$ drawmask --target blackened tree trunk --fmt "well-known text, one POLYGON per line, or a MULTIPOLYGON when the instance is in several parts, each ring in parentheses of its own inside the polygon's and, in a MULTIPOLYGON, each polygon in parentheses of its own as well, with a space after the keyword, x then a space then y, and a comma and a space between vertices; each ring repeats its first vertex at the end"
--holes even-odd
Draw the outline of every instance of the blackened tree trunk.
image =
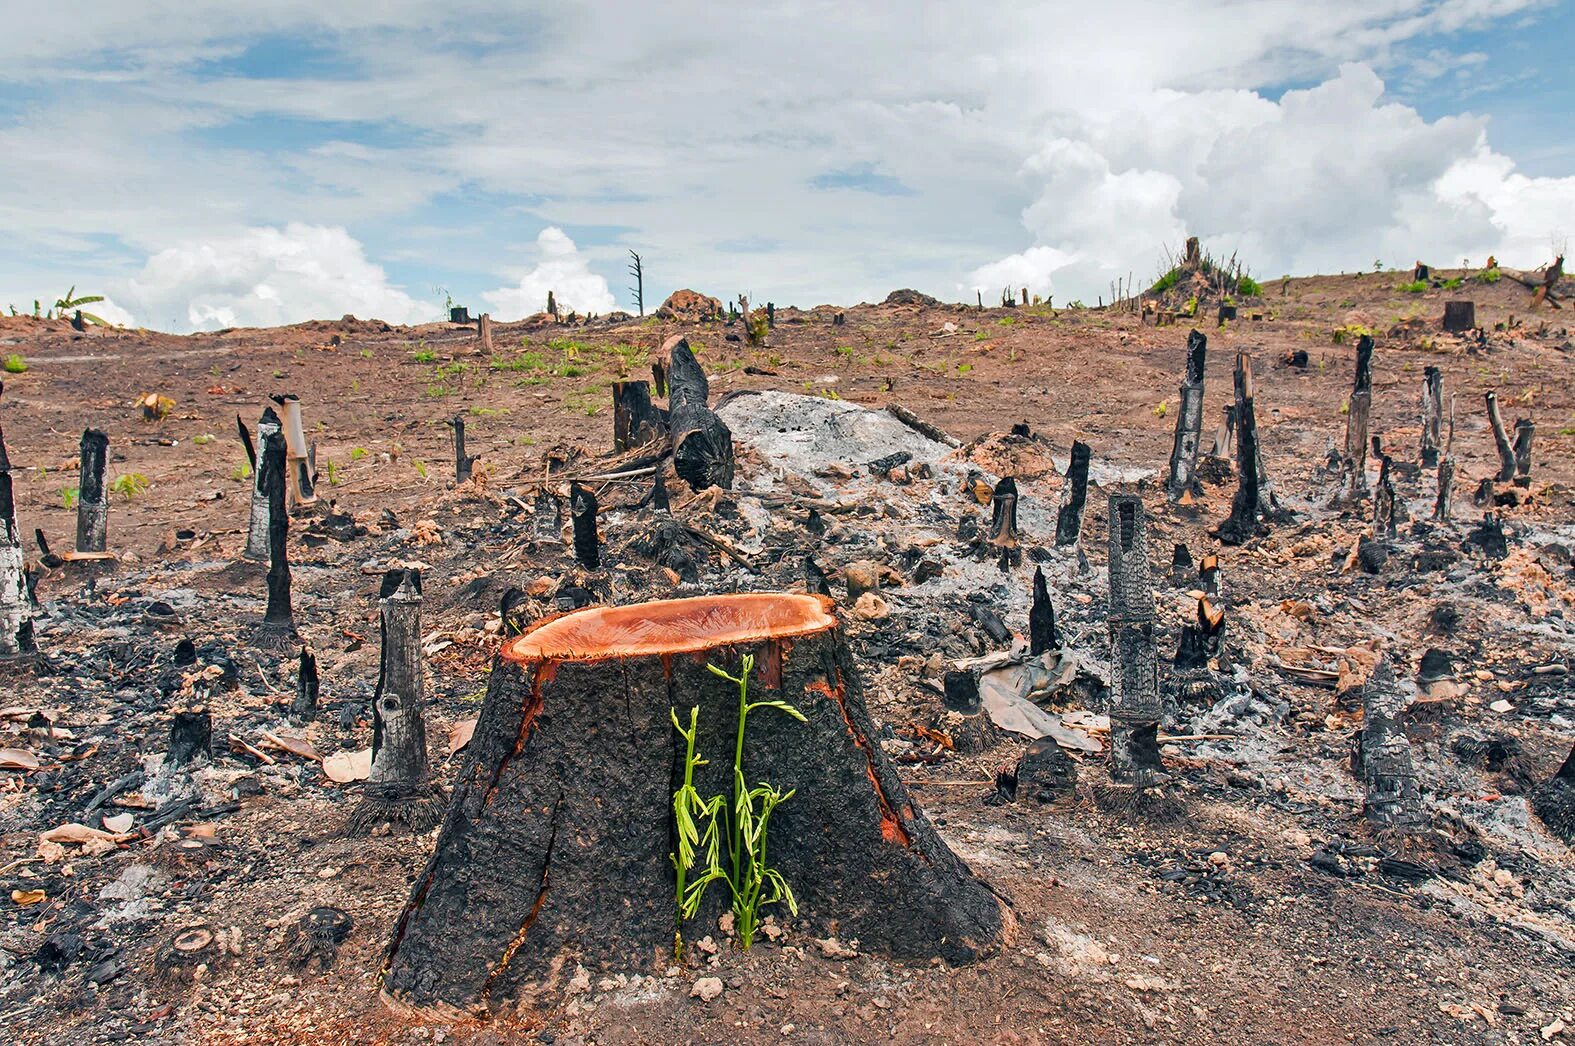
POLYGON ((1057 517, 1055 540, 1056 547, 1075 546, 1080 538, 1086 501, 1091 451, 1089 445, 1074 440, 1071 450, 1068 472, 1064 482, 1057 517))
MULTIPOLYGON (((737 675, 743 653, 757 658, 749 699, 787 701, 804 715, 805 723, 771 707, 751 711, 739 763, 746 780, 796 791, 770 816, 768 859, 794 891, 802 933, 857 938, 864 949, 911 959, 969 962, 993 950, 1011 919, 993 894, 940 840, 881 750, 846 644, 826 598, 751 593, 589 609, 540 624, 509 644, 495 661, 488 692, 434 852, 394 930, 384 981, 387 992, 406 1004, 449 1012, 559 997, 577 966, 659 969, 670 961, 677 920, 671 813, 675 788, 682 783, 687 748, 670 723, 698 707, 697 753, 710 762, 696 771, 694 786, 702 797, 731 794, 739 698, 738 687, 707 672, 708 661, 737 675)), ((713 927, 728 891, 717 882, 692 924, 713 927)))
POLYGON ((80 443, 79 488, 78 486, 76 549, 77 553, 100 554, 107 552, 107 510, 105 477, 108 442, 108 436, 99 430, 89 428, 83 432, 80 443))
POLYGON ((463 414, 457 414, 448 422, 453 431, 456 484, 464 484, 472 478, 474 465, 479 456, 467 454, 465 439, 465 422, 463 414))
POLYGON ((1003 477, 992 492, 992 518, 989 540, 998 550, 1000 567, 1004 570, 1021 561, 1017 528, 1017 510, 1018 490, 1013 477, 1003 477))
POLYGON ((1363 725, 1359 735, 1356 763, 1366 794, 1364 811, 1369 821, 1378 829, 1408 831, 1420 827, 1423 819, 1419 782, 1410 745, 1400 719, 1407 700, 1396 688, 1393 672, 1386 659, 1380 659, 1363 686, 1363 725))
POLYGON ((686 340, 681 340, 671 348, 671 368, 668 376, 670 409, 669 416, 675 472, 696 491, 712 486, 731 488, 734 474, 734 451, 731 431, 708 406, 709 383, 686 340))
MULTIPOLYGON (((264 471, 260 457, 242 420, 236 416, 241 439, 249 458, 254 476, 247 540, 243 555, 246 559, 264 562, 269 558, 270 501, 265 485, 264 471)), ((279 435, 282 431, 280 419, 272 407, 267 407, 258 422, 256 437, 258 447, 265 447, 270 436, 279 435)))
POLYGON ((1259 518, 1260 506, 1257 436, 1251 358, 1244 353, 1238 353, 1234 373, 1238 488, 1233 498, 1230 516, 1216 529, 1216 535, 1223 544, 1240 545, 1263 531, 1259 518))
POLYGON ((286 443, 282 433, 272 431, 264 439, 258 469, 268 501, 268 526, 269 568, 267 578, 268 599, 264 619, 257 636, 258 645, 276 648, 292 645, 297 641, 291 601, 291 580, 287 546, 289 519, 287 508, 286 443))
POLYGON ((1157 738, 1162 709, 1158 687, 1158 663, 1155 634, 1156 612, 1147 546, 1147 524, 1143 503, 1137 495, 1112 494, 1109 501, 1109 592, 1108 621, 1111 641, 1110 764, 1113 779, 1143 781, 1161 771, 1157 738))
POLYGON ((0 429, 0 660, 30 659, 36 656, 37 648, 34 636, 33 611, 25 570, 25 558, 21 535, 16 524, 15 506, 11 472, 12 468, 5 445, 3 429, 0 429))
POLYGON ((1206 336, 1195 329, 1188 334, 1185 378, 1179 389, 1179 403, 1173 447, 1166 482, 1167 493, 1172 502, 1189 502, 1200 491, 1195 472, 1202 427, 1206 352, 1206 336))
POLYGON ((1060 648, 1061 642, 1056 626, 1054 608, 1050 598, 1042 567, 1036 567, 1033 580, 1032 601, 1029 618, 1030 655, 1035 656, 1060 648))
POLYGON ((1443 400, 1443 374, 1437 366, 1429 366, 1425 368, 1422 394, 1420 455, 1422 466, 1430 468, 1437 466, 1442 435, 1443 400))
POLYGON ((573 544, 576 561, 587 570, 597 570, 600 565, 599 537, 597 531, 598 500, 593 492, 577 483, 571 483, 570 510, 573 529, 573 544))
POLYGON ((1353 501, 1365 498, 1369 492, 1366 469, 1369 440, 1371 401, 1371 359, 1373 351, 1373 339, 1362 334, 1356 348, 1356 367, 1352 393, 1348 401, 1347 424, 1343 468, 1346 474, 1345 498, 1353 501))
POLYGON ((309 506, 316 503, 315 474, 312 464, 314 453, 306 440, 300 398, 293 394, 271 397, 283 410, 282 427, 286 445, 286 472, 288 480, 288 495, 287 506, 309 506))
POLYGON ((1374 539, 1380 541, 1392 541, 1396 538, 1401 506, 1390 477, 1390 458, 1384 454, 1380 460, 1380 471, 1374 498, 1374 539))
POLYGON ((644 381, 629 381, 612 383, 614 410, 614 450, 620 452, 643 446, 663 438, 666 433, 666 426, 659 411, 652 402, 649 382, 644 381))
POLYGON ((401 823, 420 833, 433 827, 441 815, 441 793, 432 785, 424 717, 421 612, 422 592, 420 571, 412 568, 398 568, 385 573, 380 590, 380 611, 382 642, 379 678, 373 702, 372 764, 362 801, 349 819, 348 830, 358 835, 381 823, 401 823))
POLYGON ((1487 391, 1484 396, 1491 429, 1501 466, 1493 478, 1497 482, 1505 482, 1512 479, 1516 470, 1516 460, 1513 447, 1506 433, 1499 409, 1495 391, 1487 391))
POLYGON ((298 722, 308 721, 316 716, 320 690, 320 679, 316 657, 308 646, 303 646, 300 653, 298 668, 296 696, 291 706, 291 717, 298 722))

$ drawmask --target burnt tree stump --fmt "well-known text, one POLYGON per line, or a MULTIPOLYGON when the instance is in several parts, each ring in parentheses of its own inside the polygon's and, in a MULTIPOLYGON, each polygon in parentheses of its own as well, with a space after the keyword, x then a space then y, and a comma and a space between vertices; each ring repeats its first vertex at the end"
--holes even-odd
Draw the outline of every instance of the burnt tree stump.
POLYGON ((76 553, 98 555, 107 552, 107 509, 105 476, 108 438, 104 432, 90 428, 83 432, 80 443, 79 481, 77 503, 76 553))
POLYGON ((1420 445, 1420 459, 1423 467, 1432 468, 1438 465, 1442 437, 1443 407, 1443 374, 1437 366, 1427 366, 1424 371, 1421 407, 1422 427, 1420 445))
POLYGON ((1495 482, 1505 482, 1511 480, 1515 474, 1517 464, 1513 447, 1507 435, 1498 404, 1496 392, 1489 390, 1484 395, 1485 403, 1491 430, 1500 463, 1499 469, 1493 478, 1495 482))
POLYGON ((1443 330, 1447 332, 1458 333, 1469 331, 1475 327, 1474 302, 1467 300, 1445 301, 1442 323, 1443 330))
POLYGON ((265 479, 259 449, 266 447, 269 437, 278 435, 283 431, 280 419, 271 406, 264 410, 257 427, 256 446, 242 419, 237 415, 237 423, 241 440, 246 451, 254 476, 246 544, 243 554, 244 559, 266 562, 269 556, 270 499, 264 484, 265 479))
POLYGON ((33 608, 25 571, 25 556, 21 535, 17 527, 11 465, 5 445, 3 428, 0 428, 0 661, 32 658, 38 653, 34 636, 33 608))
POLYGON ((731 431, 708 406, 709 382, 685 339, 680 341, 671 348, 670 370, 667 376, 669 391, 669 419, 675 472, 697 492, 713 485, 727 489, 731 488, 734 474, 734 451, 731 431))
POLYGON ((465 420, 463 414, 456 414, 448 423, 453 431, 456 485, 464 484, 470 480, 473 474, 475 463, 480 456, 467 454, 465 438, 465 420))
POLYGON ((1071 449, 1068 471, 1063 486, 1057 514, 1055 545, 1059 547, 1075 546, 1080 538, 1086 501, 1091 450, 1088 445, 1075 440, 1071 449))
POLYGON ((1206 336, 1194 329, 1188 334, 1185 378, 1179 389, 1179 402, 1173 446, 1166 482, 1167 493, 1172 502, 1191 503, 1195 494, 1202 493, 1195 472, 1203 419, 1204 377, 1206 354, 1206 336))
POLYGON ((1240 545, 1265 531, 1260 516, 1262 499, 1260 487, 1259 457, 1251 359, 1244 353, 1238 353, 1234 372, 1235 398, 1234 416, 1237 428, 1236 443, 1238 467, 1238 488, 1233 498, 1230 516, 1216 529, 1215 536, 1226 545, 1240 545))
POLYGON ((258 471, 268 504, 267 527, 269 566, 267 577, 268 594, 265 615, 256 636, 257 645, 276 649, 294 645, 297 639, 291 600, 291 580, 287 545, 289 518, 287 509, 286 440, 282 432, 269 432, 263 440, 258 471))
MULTIPOLYGON (((488 692, 434 852, 393 932, 383 988, 399 1004, 451 1014, 561 995, 577 965, 658 969, 671 961, 676 921, 672 807, 675 788, 682 783, 687 748, 669 718, 699 708, 697 752, 710 762, 696 771, 695 788, 704 796, 731 793, 739 688, 706 670, 709 662, 736 673, 744 653, 757 659, 749 700, 782 699, 799 709, 806 723, 767 709, 750 715, 742 767, 748 781, 797 791, 770 815, 770 858, 797 896, 800 928, 859 939, 863 948, 915 960, 973 961, 990 952, 1013 921, 994 893, 949 850, 911 799, 879 745, 849 651, 828 598, 756 592, 584 610, 543 621, 504 646, 493 666, 488 692)), ((714 889, 688 926, 713 926, 728 892, 714 889)))
POLYGON ((612 383, 614 411, 614 450, 620 452, 643 446, 661 439, 665 436, 667 427, 660 411, 652 402, 650 383, 642 380, 617 382, 612 383))
POLYGON ((1357 343, 1353 387, 1348 403, 1344 459, 1342 464, 1346 481, 1344 496, 1351 501, 1358 501, 1368 496, 1367 466, 1372 392, 1371 375, 1371 362, 1374 346, 1371 336, 1362 335, 1357 343))

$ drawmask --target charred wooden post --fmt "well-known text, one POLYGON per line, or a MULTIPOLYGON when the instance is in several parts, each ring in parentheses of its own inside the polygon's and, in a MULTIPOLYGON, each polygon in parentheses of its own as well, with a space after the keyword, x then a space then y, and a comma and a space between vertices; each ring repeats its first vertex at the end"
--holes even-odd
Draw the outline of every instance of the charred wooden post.
MULTIPOLYGON (((686 745, 669 724, 698 708, 697 753, 710 761, 695 770, 694 787, 703 796, 731 793, 735 761, 748 782, 765 781, 792 796, 773 811, 769 824, 770 863, 792 888, 802 931, 859 939, 862 949, 920 961, 970 962, 991 952, 1008 933, 1012 917, 946 846, 911 799, 881 746, 864 704, 861 682, 828 599, 761 592, 589 609, 544 622, 504 646, 494 664, 486 697, 435 850, 393 932, 383 984, 404 1005, 469 1013, 524 1000, 549 1004, 562 997, 576 964, 643 963, 658 971, 670 961, 677 920, 670 822, 675 774, 686 745), (748 717, 748 735, 736 746, 740 688, 706 670, 710 662, 737 674, 744 653, 756 659, 749 700, 778 699, 797 709, 804 721, 760 707, 748 717), (617 729, 609 729, 608 707, 617 707, 617 729)), ((695 922, 713 926, 727 892, 708 892, 695 922)))
POLYGON ((309 647, 303 646, 299 656, 296 692, 290 711, 291 718, 299 722, 310 720, 316 715, 320 691, 320 680, 317 659, 309 647))
POLYGON ((489 313, 483 313, 477 319, 477 331, 481 349, 485 353, 489 355, 494 352, 493 333, 493 323, 489 313))
POLYGON ((1194 578, 1196 570, 1196 565, 1188 547, 1182 543, 1176 543, 1173 548, 1173 554, 1170 575, 1172 584, 1179 587, 1188 585, 1194 578))
POLYGON ((1364 814, 1380 830, 1410 831, 1421 827, 1423 818, 1418 777, 1402 721, 1406 698, 1396 689, 1393 671, 1386 659, 1380 659, 1363 688, 1364 719, 1356 755, 1359 771, 1366 792, 1364 814))
POLYGON ((1374 496, 1374 539, 1378 541, 1393 541, 1397 535, 1398 521, 1397 516, 1400 509, 1395 490, 1390 478, 1390 457, 1386 454, 1380 457, 1380 472, 1374 496))
POLYGON ((1029 616, 1030 655, 1035 657, 1061 647, 1061 638, 1056 627, 1054 607, 1051 601, 1042 568, 1036 567, 1033 580, 1032 601, 1029 616))
POLYGON ((1003 477, 994 489, 991 500, 992 516, 989 540, 998 550, 1000 567, 1005 570, 1021 561, 1017 529, 1017 505, 1018 493, 1015 481, 1012 477, 1003 477))
POLYGON ((316 452, 306 441, 299 398, 293 394, 270 397, 282 410, 282 427, 287 451, 286 468, 288 483, 289 506, 306 507, 316 503, 314 458, 316 452))
POLYGON ((660 512, 670 512, 670 502, 663 468, 659 465, 656 469, 653 476, 653 485, 649 500, 651 507, 660 512))
POLYGON ((273 432, 264 438, 258 471, 268 499, 268 531, 269 565, 267 577, 268 599, 264 618, 256 638, 260 645, 274 647, 293 645, 296 639, 291 599, 291 580, 287 546, 289 519, 286 503, 286 443, 283 433, 273 432))
POLYGON ((1343 468, 1346 474, 1344 497, 1352 502, 1364 499, 1369 493, 1366 471, 1368 448, 1370 439, 1371 383, 1371 361, 1374 345, 1371 336, 1361 335, 1356 348, 1356 365, 1353 389, 1348 401, 1346 433, 1343 468))
POLYGON ((614 410, 614 450, 620 452, 643 446, 664 438, 666 431, 660 412, 652 403, 650 384, 645 381, 613 382, 612 391, 614 410))
POLYGON ((1200 491, 1195 472, 1202 427, 1206 349, 1206 336, 1194 329, 1188 334, 1185 378, 1179 389, 1180 400, 1166 488, 1171 501, 1189 503, 1200 491))
POLYGON ((697 492, 711 486, 731 488, 734 474, 734 451, 731 431, 708 406, 709 383, 686 340, 681 340, 671 349, 671 369, 668 376, 670 409, 669 418, 675 472, 697 492))
POLYGON ((1223 611, 1213 606, 1205 595, 1197 600, 1195 621, 1182 627, 1177 652, 1173 659, 1173 667, 1183 671, 1195 671, 1207 669, 1209 660, 1219 654, 1222 645, 1225 619, 1223 611))
POLYGON ((281 421, 272 407, 265 409, 258 423, 255 448, 243 422, 237 415, 237 425, 254 474, 247 539, 243 554, 244 558, 257 561, 267 561, 269 554, 270 500, 264 485, 264 472, 257 448, 265 447, 270 437, 282 434, 281 421))
POLYGON ((1515 462, 1514 484, 1521 487, 1529 487, 1532 463, 1531 454, 1535 429, 1534 422, 1529 419, 1517 419, 1515 423, 1515 439, 1513 447, 1513 454, 1515 462))
POLYGON ((1071 450, 1068 472, 1064 480, 1057 516, 1055 543, 1058 547, 1075 546, 1080 539, 1087 494, 1089 466, 1091 458, 1090 446, 1079 441, 1074 441, 1071 450))
POLYGON ((1238 488, 1233 498, 1230 516, 1216 530, 1216 535, 1223 544, 1239 545, 1264 531, 1260 516, 1261 494, 1251 358, 1244 353, 1238 353, 1234 370, 1238 488))
POLYGON ((210 761, 212 757, 211 736, 212 727, 210 710, 204 704, 174 711, 172 718, 170 738, 165 764, 173 768, 183 767, 198 761, 210 761))
POLYGON ((104 432, 90 428, 82 433, 79 450, 80 456, 77 513, 76 552, 84 554, 103 554, 107 552, 107 526, 106 465, 108 438, 104 432))
POLYGON ((1108 617, 1111 644, 1110 701, 1111 775, 1118 780, 1144 780, 1161 770, 1157 738, 1162 709, 1159 695, 1155 633, 1155 606, 1147 548, 1147 524, 1142 500, 1136 495, 1112 494, 1109 501, 1109 594, 1108 617))
POLYGON ((1424 371, 1421 406, 1422 424, 1420 443, 1420 455, 1422 466, 1430 468, 1438 466, 1442 434, 1443 408, 1443 373, 1437 366, 1427 366, 1424 371))
POLYGON ((1493 478, 1497 482, 1505 482, 1512 479, 1516 470, 1516 460, 1513 446, 1508 437, 1499 409, 1496 392, 1489 391, 1484 394, 1485 403, 1491 430, 1500 462, 1500 468, 1493 478))
POLYGON ((1208 554, 1203 557, 1199 563, 1199 586, 1206 595, 1216 599, 1220 598, 1220 570, 1218 556, 1213 554, 1208 554))
POLYGON ((1467 300, 1445 301, 1442 323, 1443 331, 1453 333, 1463 333, 1476 327, 1474 315, 1474 302, 1467 300))
POLYGON ((598 503, 594 492, 576 483, 571 483, 570 494, 570 511, 573 527, 573 544, 576 560, 583 567, 589 570, 599 569, 599 538, 597 532, 597 521, 598 503))
MULTIPOLYGON (((0 428, 0 662, 34 658, 37 653, 33 621, 33 603, 28 586, 22 537, 17 527, 11 465, 5 445, 3 428, 0 428)), ((4 386, 0 382, 0 394, 4 386)))
POLYGON ((806 589, 811 595, 831 597, 832 591, 828 577, 812 556, 805 556, 802 565, 806 589))
POLYGON ((450 420, 449 425, 453 431, 456 484, 464 484, 472 478, 474 465, 479 456, 467 454, 465 440, 465 420, 463 414, 457 414, 450 420))
POLYGON ((421 617, 422 588, 420 571, 411 567, 386 571, 380 587, 380 624, 382 641, 379 678, 373 702, 372 762, 362 801, 350 817, 346 830, 358 835, 381 823, 402 823, 418 834, 432 828, 441 816, 441 793, 432 785, 424 719, 424 690, 421 617))

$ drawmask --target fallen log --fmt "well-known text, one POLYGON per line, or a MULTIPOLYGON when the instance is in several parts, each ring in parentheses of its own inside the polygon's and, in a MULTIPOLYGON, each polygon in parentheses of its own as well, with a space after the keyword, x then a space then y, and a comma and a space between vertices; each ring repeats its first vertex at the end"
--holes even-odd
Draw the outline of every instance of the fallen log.
POLYGON ((695 492, 714 486, 728 489, 732 486, 734 471, 734 451, 731 431, 708 406, 709 385, 705 375, 685 340, 681 340, 671 348, 670 368, 667 378, 669 389, 669 418, 675 471, 695 492))
MULTIPOLYGON (((828 599, 800 595, 744 594, 589 609, 544 621, 506 645, 494 663, 489 689, 435 849, 394 929, 383 980, 386 992, 403 1004, 451 1013, 561 997, 577 964, 659 970, 669 963, 679 922, 670 817, 687 762, 685 738, 672 723, 695 723, 696 753, 710 762, 693 770, 693 787, 701 797, 731 791, 736 766, 745 779, 791 794, 770 814, 770 865, 791 886, 803 931, 859 939, 863 948, 907 959, 970 962, 988 953, 1002 939, 1012 919, 990 890, 948 849, 913 802, 881 748, 864 705, 861 684, 828 599), (786 702, 804 721, 774 707, 753 706, 747 738, 739 734, 740 688, 708 670, 708 662, 738 673, 745 653, 758 660, 749 699, 786 702)), ((719 883, 694 915, 696 925, 712 926, 728 891, 719 883)))

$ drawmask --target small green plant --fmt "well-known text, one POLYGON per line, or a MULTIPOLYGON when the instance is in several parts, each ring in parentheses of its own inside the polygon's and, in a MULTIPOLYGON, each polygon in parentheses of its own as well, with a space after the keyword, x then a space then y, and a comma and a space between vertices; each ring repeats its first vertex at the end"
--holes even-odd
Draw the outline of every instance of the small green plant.
POLYGON ((116 477, 109 487, 111 493, 120 494, 128 500, 145 492, 150 484, 146 476, 138 473, 125 473, 116 477))
POLYGON ((13 353, 5 358, 1 366, 6 373, 15 374, 20 374, 30 369, 23 356, 13 353))
POLYGON ((1485 284, 1493 284, 1498 282, 1503 277, 1498 268, 1483 270, 1475 276, 1475 279, 1485 284))
POLYGON ((973 370, 973 365, 969 363, 959 363, 957 366, 957 370, 959 374, 967 374, 973 370))
POLYGON ((1158 418, 1164 418, 1169 410, 1168 400, 1161 400, 1152 410, 1153 415, 1158 418))
POLYGON ((673 793, 676 852, 669 855, 676 875, 675 906, 678 914, 674 939, 674 957, 681 960, 683 947, 682 922, 698 903, 689 904, 687 877, 695 862, 697 848, 704 846, 707 856, 707 868, 720 867, 718 822, 723 796, 718 795, 709 800, 702 800, 693 784, 694 769, 709 764, 696 753, 699 707, 692 706, 687 730, 682 726, 675 708, 669 711, 674 728, 686 744, 683 784, 673 793))
POLYGON ((415 362, 422 363, 431 363, 437 360, 436 352, 430 349, 423 348, 411 354, 412 358, 415 362))
POLYGON ((1236 288, 1238 293, 1243 296, 1250 297, 1260 296, 1262 292, 1262 287, 1260 283, 1248 275, 1243 275, 1238 278, 1236 288))
POLYGON ((216 437, 211 434, 199 434, 193 438, 193 443, 198 446, 205 446, 215 441, 216 437))
POLYGON ((79 487, 75 486, 63 486, 60 491, 64 508, 70 510, 76 507, 79 499, 79 487))
POLYGON ((1183 275, 1181 266, 1175 266, 1160 276, 1150 288, 1151 293, 1159 294, 1171 289, 1179 283, 1183 275))
MULTIPOLYGON (((55 315, 65 319, 69 311, 79 310, 82 305, 91 304, 104 301, 104 295, 85 295, 81 297, 75 297, 75 286, 73 285, 65 296, 55 301, 55 315)), ((101 326, 109 326, 107 322, 99 316, 83 311, 82 320, 101 326)))
POLYGON ((354 447, 350 453, 350 458, 352 462, 360 460, 364 458, 368 455, 368 451, 362 447, 354 447))
POLYGON ((250 479, 253 474, 253 468, 249 461, 244 460, 230 472, 230 479, 237 481, 244 481, 250 479))
POLYGON ((1422 293, 1430 289, 1430 284, 1424 280, 1417 280, 1399 286, 1398 290, 1405 293, 1422 293))
POLYGON ((339 484, 338 469, 332 459, 326 459, 323 470, 325 474, 330 486, 336 486, 339 484))
POLYGON ((1442 288, 1446 290, 1455 290, 1460 288, 1464 280, 1460 277, 1454 277, 1447 280, 1442 284, 1442 288))
POLYGON ((423 461, 417 459, 412 462, 414 468, 423 481, 428 478, 428 471, 427 467, 423 461))
MULTIPOLYGON (((733 767, 733 795, 729 805, 720 794, 707 802, 697 796, 685 797, 686 811, 692 816, 696 810, 709 811, 709 827, 703 834, 695 824, 688 853, 692 867, 696 844, 706 846, 706 868, 698 879, 685 885, 679 897, 679 920, 693 917, 710 882, 724 881, 730 890, 734 917, 741 947, 748 951, 759 925, 761 908, 784 901, 792 913, 797 915, 797 903, 785 878, 766 862, 769 819, 776 808, 792 797, 796 790, 782 791, 763 781, 750 789, 742 767, 748 714, 758 708, 773 708, 801 722, 807 722, 802 712, 782 700, 748 701, 748 681, 754 667, 754 655, 743 655, 740 674, 735 677, 713 663, 706 666, 711 673, 738 686, 739 696, 733 767), (722 864, 717 826, 719 818, 724 818, 728 851, 726 866, 722 864)), ((692 769, 696 765, 693 734, 698 717, 692 710, 686 782, 692 787, 692 769)), ((679 855, 674 856, 675 871, 682 862, 679 855)), ((675 794, 675 815, 680 799, 675 794)))

